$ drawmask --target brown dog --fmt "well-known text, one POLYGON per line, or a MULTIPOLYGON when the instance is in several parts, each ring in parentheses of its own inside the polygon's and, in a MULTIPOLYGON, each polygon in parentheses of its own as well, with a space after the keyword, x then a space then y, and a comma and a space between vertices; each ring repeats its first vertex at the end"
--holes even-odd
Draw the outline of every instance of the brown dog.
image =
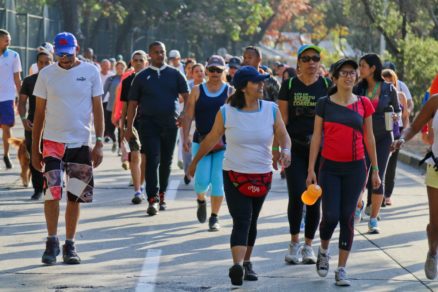
POLYGON ((9 138, 8 140, 9 144, 10 144, 18 148, 17 157, 19 161, 21 168, 21 174, 20 174, 22 181, 24 187, 28 187, 31 177, 31 173, 29 165, 30 163, 30 155, 26 149, 25 140, 21 138, 9 138))

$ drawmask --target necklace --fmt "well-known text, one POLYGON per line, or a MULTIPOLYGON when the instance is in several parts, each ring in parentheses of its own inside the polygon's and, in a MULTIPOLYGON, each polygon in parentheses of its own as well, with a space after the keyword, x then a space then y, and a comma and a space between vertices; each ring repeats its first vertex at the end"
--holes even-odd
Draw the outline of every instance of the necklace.
POLYGON ((370 96, 368 91, 367 90, 367 94, 366 96, 371 99, 374 99, 375 96, 378 88, 379 88, 380 84, 380 82, 377 82, 373 89, 371 96, 370 96))

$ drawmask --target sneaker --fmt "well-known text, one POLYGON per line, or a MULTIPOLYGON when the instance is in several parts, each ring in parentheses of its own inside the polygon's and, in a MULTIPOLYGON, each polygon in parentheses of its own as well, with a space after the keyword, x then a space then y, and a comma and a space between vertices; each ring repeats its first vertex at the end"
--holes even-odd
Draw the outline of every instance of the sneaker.
POLYGON ((380 232, 380 230, 378 226, 378 222, 377 218, 370 218, 370 220, 368 224, 369 231, 367 232, 370 234, 379 234, 380 232))
POLYGON ((316 257, 315 255, 312 247, 305 244, 301 250, 302 258, 302 263, 305 264, 315 264, 316 262, 316 257))
POLYGON ((392 201, 390 197, 383 199, 385 200, 385 204, 388 206, 391 206, 392 205, 392 201))
POLYGON ((32 195, 30 199, 32 200, 36 200, 34 201, 40 200, 41 196, 42 198, 43 192, 37 191, 35 191, 33 195, 32 195))
POLYGON ((165 201, 165 194, 164 192, 160 192, 159 195, 159 210, 162 211, 166 210, 167 209, 167 205, 165 201))
POLYGON ((241 286, 243 283, 243 279, 244 271, 242 266, 238 264, 234 264, 229 270, 229 276, 231 280, 232 285, 241 286))
POLYGON ((428 279, 433 280, 437 277, 437 262, 438 258, 437 255, 432 256, 430 253, 431 252, 428 252, 425 264, 425 268, 424 266, 426 276, 428 279))
POLYGON ((206 222, 207 212, 207 205, 205 200, 203 201, 201 201, 197 200, 198 207, 197 210, 197 218, 200 223, 204 223, 206 222))
POLYGON ((122 169, 127 170, 129 169, 129 162, 128 161, 124 161, 123 163, 122 161, 122 169))
POLYGON ((105 143, 109 143, 110 142, 110 138, 107 136, 105 136, 104 141, 105 143))
POLYGON ((211 216, 209 219, 209 231, 219 231, 220 229, 220 225, 218 221, 218 217, 216 216, 211 216))
POLYGON ((111 150, 114 154, 117 150, 117 144, 115 143, 113 143, 111 150))
POLYGON ((42 258, 42 262, 48 265, 51 265, 56 263, 56 258, 59 254, 60 252, 59 241, 57 237, 53 238, 54 237, 51 237, 46 239, 46 248, 43 254, 42 258))
POLYGON ((182 170, 184 167, 183 161, 179 160, 177 164, 178 167, 182 170))
POLYGON ((153 216, 157 214, 158 214, 159 204, 158 205, 159 200, 155 197, 151 197, 149 198, 148 199, 149 205, 146 212, 147 212, 148 215, 153 216))
POLYGON ((184 181, 185 185, 186 185, 190 184, 191 180, 192 179, 190 179, 185 175, 184 177, 184 181))
POLYGON ((64 245, 63 246, 63 260, 65 264, 80 264, 81 262, 81 260, 79 256, 77 255, 74 243, 73 241, 66 240, 64 245))
POLYGON ((131 202, 134 204, 139 204, 145 199, 144 195, 140 192, 136 192, 133 197, 131 202))
POLYGON ((330 257, 328 253, 323 254, 319 248, 318 255, 316 265, 317 272, 320 277, 326 277, 328 273, 329 269, 329 263, 330 257))
POLYGON ((360 208, 356 206, 354 217, 354 223, 357 224, 361 222, 362 218, 363 211, 365 206, 363 199, 362 201, 362 207, 360 208))
POLYGON ((298 243, 291 243, 293 244, 289 244, 288 253, 285 257, 285 261, 290 264, 299 264, 301 259, 300 257, 301 253, 302 246, 298 243))
POLYGON ((334 283, 338 286, 350 286, 351 284, 349 280, 348 279, 346 270, 342 267, 338 267, 335 272, 335 277, 336 283, 334 283))
POLYGON ((249 281, 256 281, 258 280, 258 276, 256 272, 255 273, 252 267, 252 263, 249 261, 243 263, 244 273, 244 280, 249 281))
POLYGON ((13 167, 13 166, 8 155, 5 155, 3 159, 6 167, 6 169, 12 169, 13 167))

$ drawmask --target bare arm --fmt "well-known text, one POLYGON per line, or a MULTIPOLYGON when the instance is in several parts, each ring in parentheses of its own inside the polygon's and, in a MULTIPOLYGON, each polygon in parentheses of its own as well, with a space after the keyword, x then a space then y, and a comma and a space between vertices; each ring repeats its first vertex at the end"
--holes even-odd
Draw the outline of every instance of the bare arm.
POLYGON ((281 166, 285 168, 289 167, 291 160, 291 141, 288 133, 287 132, 286 128, 281 115, 277 111, 276 119, 274 125, 274 143, 281 146, 281 153, 282 154, 278 155, 278 151, 273 151, 273 166, 276 171, 278 168, 278 162, 280 162, 281 166))
POLYGON ((20 73, 22 72, 17 72, 15 73, 14 74, 14 80, 16 88, 18 95, 19 96, 20 96, 21 86, 21 77, 20 73))
POLYGON ((185 109, 184 111, 185 113, 183 121, 183 135, 184 149, 186 152, 189 151, 189 144, 188 146, 189 141, 189 137, 191 125, 195 114, 195 105, 199 97, 199 86, 195 86, 192 90, 186 103, 185 104, 185 109))
MULTIPOLYGON (((280 111, 282 120, 284 125, 287 125, 288 123, 288 101, 282 100, 278 100, 277 105, 278 103, 279 111, 280 111)), ((278 140, 274 138, 273 147, 275 150, 279 145, 278 140)))
POLYGON ((36 97, 36 106, 34 116, 34 122, 32 132, 32 164, 35 169, 41 172, 42 170, 42 155, 40 149, 41 139, 45 118, 46 104, 46 100, 40 97, 36 97))
POLYGON ((364 133, 365 139, 364 137, 365 146, 371 161, 371 165, 376 167, 378 166, 376 150, 375 138, 374 136, 372 122, 372 116, 368 116, 370 117, 365 118, 364 133))
POLYGON ((26 94, 20 94, 18 104, 18 110, 21 120, 26 131, 32 131, 32 124, 26 117, 26 105, 28 97, 26 94))
POLYGON ((104 120, 103 113, 102 96, 94 96, 92 102, 94 120, 94 124, 96 137, 96 142, 91 154, 93 163, 93 167, 97 167, 101 164, 103 157, 103 153, 102 149, 103 147, 103 143, 102 139, 104 130, 104 120))
POLYGON ((409 112, 408 108, 407 99, 404 93, 403 92, 399 92, 398 95, 400 102, 403 108, 402 113, 402 119, 403 127, 408 127, 409 125, 409 112))

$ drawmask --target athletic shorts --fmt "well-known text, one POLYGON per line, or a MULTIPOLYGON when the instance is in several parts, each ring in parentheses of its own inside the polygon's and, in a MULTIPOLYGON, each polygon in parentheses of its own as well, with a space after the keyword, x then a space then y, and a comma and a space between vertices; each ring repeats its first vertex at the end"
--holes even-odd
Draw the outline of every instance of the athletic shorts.
POLYGON ((43 140, 43 160, 45 165, 44 176, 44 180, 46 192, 44 196, 44 200, 61 200, 63 188, 64 172, 66 175, 66 185, 67 197, 69 201, 84 203, 92 202, 94 182, 93 178, 90 147, 86 146, 82 146, 78 148, 67 148, 65 144, 47 140, 43 140))
POLYGON ((131 151, 140 151, 141 149, 141 145, 138 133, 135 127, 132 129, 133 135, 129 142, 129 146, 131 151))
POLYGON ((425 182, 427 186, 438 189, 438 171, 435 170, 433 166, 434 165, 428 164, 427 166, 427 170, 426 175, 425 182))
POLYGON ((12 100, 8 100, 10 101, 6 101, 0 102, 0 125, 6 125, 11 127, 14 125, 15 121, 14 105, 14 101, 12 100))

